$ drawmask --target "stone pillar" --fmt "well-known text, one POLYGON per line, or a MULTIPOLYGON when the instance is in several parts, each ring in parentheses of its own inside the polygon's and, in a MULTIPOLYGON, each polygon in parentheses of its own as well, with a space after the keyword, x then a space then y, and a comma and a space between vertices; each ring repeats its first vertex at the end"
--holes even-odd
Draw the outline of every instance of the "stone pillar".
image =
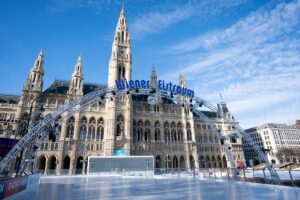
POLYGON ((76 153, 74 152, 73 151, 71 155, 69 155, 70 157, 70 163, 69 174, 75 174, 75 173, 76 165, 75 167, 76 163, 76 158, 74 154, 76 153))
POLYGON ((74 116, 75 120, 74 129, 74 134, 73 138, 76 142, 78 140, 79 134, 79 132, 80 128, 79 130, 80 122, 80 117, 79 113, 76 113, 74 116))
POLYGON ((48 174, 49 166, 48 161, 49 163, 49 159, 50 158, 46 157, 46 160, 44 174, 47 175, 48 174))
MULTIPOLYGON (((67 128, 67 121, 64 121, 61 126, 61 131, 60 140, 65 140, 66 136, 67 128)), ((65 112, 62 116, 62 118, 66 117, 65 114, 65 112)))

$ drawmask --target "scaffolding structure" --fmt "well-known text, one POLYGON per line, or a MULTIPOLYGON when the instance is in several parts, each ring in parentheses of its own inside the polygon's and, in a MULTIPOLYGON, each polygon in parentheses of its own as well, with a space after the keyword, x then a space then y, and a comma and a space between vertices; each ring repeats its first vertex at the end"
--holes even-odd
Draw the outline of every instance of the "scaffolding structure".
POLYGON ((159 92, 156 88, 123 90, 117 90, 117 88, 105 88, 85 95, 67 104, 60 108, 55 112, 47 116, 31 129, 28 132, 11 150, 3 159, 0 163, 0 175, 5 176, 7 169, 10 164, 20 153, 22 151, 26 149, 27 153, 21 164, 20 173, 15 175, 18 176, 25 172, 28 166, 29 160, 34 160, 36 157, 36 153, 38 148, 41 144, 48 134, 47 127, 52 123, 56 123, 57 127, 66 120, 67 120, 76 113, 85 110, 88 106, 100 101, 110 98, 120 97, 128 95, 134 95, 141 94, 151 96, 156 95, 157 99, 163 97, 172 100, 173 102, 193 111, 204 121, 209 125, 211 129, 217 137, 221 146, 223 147, 232 168, 235 168, 235 163, 232 155, 230 142, 228 136, 222 134, 220 130, 215 127, 212 121, 199 109, 203 106, 216 113, 218 117, 223 118, 224 121, 232 124, 234 128, 238 131, 239 136, 247 140, 261 159, 266 165, 271 175, 271 180, 273 184, 280 184, 280 180, 279 177, 264 153, 243 128, 237 123, 233 117, 229 117, 224 114, 222 109, 219 109, 204 99, 197 97, 192 98, 171 92, 159 92))

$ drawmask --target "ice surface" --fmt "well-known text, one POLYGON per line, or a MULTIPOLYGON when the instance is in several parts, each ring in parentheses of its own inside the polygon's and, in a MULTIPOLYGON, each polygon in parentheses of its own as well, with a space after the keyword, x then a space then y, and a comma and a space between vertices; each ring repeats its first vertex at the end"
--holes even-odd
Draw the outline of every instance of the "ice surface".
POLYGON ((83 176, 75 177, 60 176, 56 177, 42 177, 37 200, 79 200, 86 199, 90 200, 107 199, 137 199, 141 200, 146 199, 183 199, 228 200, 250 200, 254 199, 285 200, 300 200, 300 189, 293 187, 268 185, 238 182, 205 179, 181 178, 167 178, 163 177, 149 178, 116 177, 83 176))

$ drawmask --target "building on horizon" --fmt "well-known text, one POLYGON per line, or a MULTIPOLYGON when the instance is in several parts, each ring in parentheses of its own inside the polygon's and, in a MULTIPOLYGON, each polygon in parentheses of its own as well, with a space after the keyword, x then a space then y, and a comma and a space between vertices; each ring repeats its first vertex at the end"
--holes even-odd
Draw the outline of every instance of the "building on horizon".
MULTIPOLYGON (((110 156, 118 154, 131 155, 154 155, 156 168, 170 168, 227 167, 229 163, 225 151, 209 126, 197 116, 194 112, 175 103, 169 99, 161 98, 153 105, 148 103, 148 96, 128 94, 122 97, 116 97, 98 102, 90 106, 85 110, 77 113, 58 127, 58 134, 56 142, 46 139, 38 149, 36 167, 40 170, 44 170, 48 173, 63 169, 71 171, 85 169, 87 156, 110 156)), ((80 55, 78 59, 70 81, 56 80, 47 88, 43 91, 44 63, 44 53, 40 52, 22 90, 22 96, 0 95, 0 121, 1 137, 18 138, 26 132, 26 128, 38 123, 42 115, 46 116, 54 112, 63 105, 91 92, 108 87, 115 87, 115 80, 132 80, 132 62, 131 39, 126 20, 125 12, 122 8, 116 28, 112 46, 112 51, 109 63, 108 84, 90 84, 85 82, 83 72, 83 61, 80 55), (34 103, 31 117, 29 116, 31 103, 38 98, 34 103), (42 114, 38 108, 42 105, 45 110, 42 114), (31 118, 31 124, 28 125, 28 118, 31 118)), ((230 123, 226 123, 213 112, 203 111, 206 116, 210 118, 222 134, 230 135, 232 146, 231 150, 236 163, 245 162, 241 139, 237 137, 237 132, 230 123)), ((149 76, 151 82, 157 82, 157 76, 154 66, 149 76)), ((178 86, 187 87, 184 77, 181 73, 178 80, 178 86)), ((226 115, 230 114, 224 102, 218 106, 222 107, 226 115)), ((53 130, 53 122, 48 130, 53 130)))
MULTIPOLYGON (((247 129, 245 131, 250 134, 251 137, 254 141, 265 153, 268 159, 272 164, 276 165, 281 164, 285 162, 293 162, 300 163, 300 130, 294 125, 272 123, 265 124, 247 129)), ((258 155, 254 151, 254 149, 250 146, 249 142, 242 139, 245 156, 246 163, 250 166, 256 165, 262 162, 258 155)))
POLYGON ((296 128, 300 129, 300 120, 296 120, 296 124, 295 122, 296 128))

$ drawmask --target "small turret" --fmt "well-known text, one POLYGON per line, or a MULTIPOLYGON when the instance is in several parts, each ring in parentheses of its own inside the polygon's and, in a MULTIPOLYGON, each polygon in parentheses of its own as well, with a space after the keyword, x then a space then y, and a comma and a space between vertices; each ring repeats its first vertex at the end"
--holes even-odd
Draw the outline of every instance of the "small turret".
POLYGON ((184 76, 181 72, 179 75, 179 85, 182 87, 186 87, 186 83, 184 79, 184 76))
POLYGON ((155 67, 153 64, 151 75, 151 88, 156 88, 157 86, 157 77, 155 69, 155 67))
POLYGON ((69 86, 68 94, 74 95, 76 96, 83 95, 83 79, 84 81, 82 70, 83 67, 82 60, 81 54, 78 58, 77 63, 76 63, 74 71, 72 75, 72 79, 69 86))
POLYGON ((34 65, 30 71, 30 73, 23 88, 23 91, 37 91, 41 92, 42 91, 43 83, 44 70, 43 68, 44 62, 43 55, 43 51, 41 50, 37 58, 34 63, 34 65))

